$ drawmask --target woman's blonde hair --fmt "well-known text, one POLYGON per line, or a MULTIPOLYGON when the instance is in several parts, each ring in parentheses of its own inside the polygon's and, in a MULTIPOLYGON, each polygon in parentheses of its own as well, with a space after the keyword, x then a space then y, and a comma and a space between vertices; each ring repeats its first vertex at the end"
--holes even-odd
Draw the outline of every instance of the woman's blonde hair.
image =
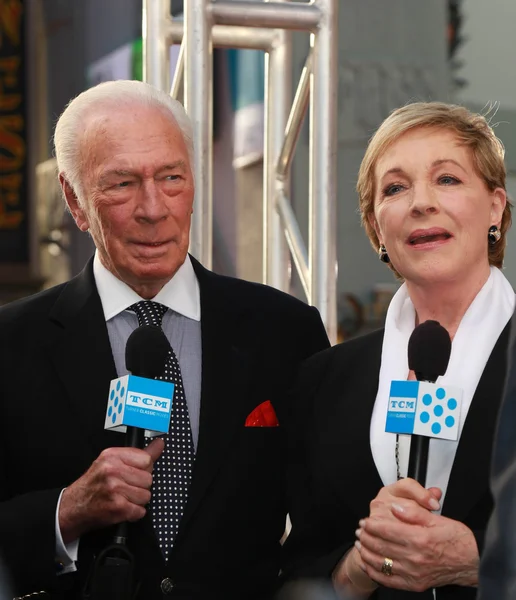
MULTIPOLYGON (((472 112, 461 106, 437 102, 420 102, 407 105, 392 112, 383 122, 370 141, 360 167, 357 185, 360 212, 363 225, 374 249, 378 252, 379 240, 369 218, 374 214, 375 180, 375 166, 389 146, 407 132, 417 128, 441 128, 453 132, 461 143, 471 148, 476 170, 490 191, 500 188, 506 189, 506 170, 504 162, 504 148, 502 143, 496 136, 484 116, 472 112)), ((503 263, 506 244, 506 234, 511 224, 511 204, 508 200, 502 216, 500 240, 496 244, 488 246, 488 258, 490 264, 500 268, 503 263)), ((399 276, 392 264, 388 266, 399 276)))

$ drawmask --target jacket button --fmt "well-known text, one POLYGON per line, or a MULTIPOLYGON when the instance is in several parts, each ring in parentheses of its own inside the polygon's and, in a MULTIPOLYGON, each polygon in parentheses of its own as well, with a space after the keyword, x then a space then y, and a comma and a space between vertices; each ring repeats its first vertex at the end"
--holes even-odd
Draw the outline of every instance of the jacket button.
POLYGON ((174 582, 168 577, 162 580, 160 585, 162 593, 166 595, 170 595, 174 587, 174 582))

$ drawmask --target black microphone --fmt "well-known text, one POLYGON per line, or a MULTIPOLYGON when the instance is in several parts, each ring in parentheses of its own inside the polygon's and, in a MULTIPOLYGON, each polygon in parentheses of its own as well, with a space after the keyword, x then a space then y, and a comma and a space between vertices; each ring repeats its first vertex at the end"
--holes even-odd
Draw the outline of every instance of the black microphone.
MULTIPOLYGON (((435 382, 439 376, 444 375, 447 369, 451 353, 451 341, 448 331, 436 321, 430 320, 421 324, 415 328, 409 340, 408 347, 408 361, 409 369, 413 370, 418 381, 435 382)), ((426 480, 430 437, 412 434, 408 470, 408 477, 415 479, 424 487, 426 480)))
MULTIPOLYGON (((81 597, 90 600, 133 600, 139 587, 135 565, 135 558, 127 545, 128 533, 128 522, 122 522, 117 525, 112 542, 97 555, 87 577, 81 597)), ((132 375, 149 379, 155 379, 164 373, 166 361, 170 350, 170 346, 165 335, 160 327, 149 325, 143 325, 134 330, 129 337, 126 346, 126 368, 132 375)), ((127 426, 126 447, 143 448, 145 443, 145 429, 127 426)))
MULTIPOLYGON (((153 325, 142 325, 134 330, 130 335, 127 341, 125 354, 126 368, 132 375, 150 379, 155 379, 164 373, 166 361, 170 350, 170 345, 162 329, 153 325)), ((143 449, 145 444, 145 430, 139 427, 127 426, 126 437, 126 447, 130 447, 143 449)), ((114 539, 116 543, 125 544, 128 536, 128 526, 127 522, 121 522, 117 527, 114 539)))
MULTIPOLYGON (((150 379, 155 379, 164 373, 166 361, 170 350, 170 345, 162 329, 153 325, 142 325, 134 330, 129 337, 127 341, 125 354, 126 368, 132 375, 150 379)), ((140 428, 128 426, 126 436, 126 446, 131 447, 140 448, 144 448, 144 430, 140 428)))

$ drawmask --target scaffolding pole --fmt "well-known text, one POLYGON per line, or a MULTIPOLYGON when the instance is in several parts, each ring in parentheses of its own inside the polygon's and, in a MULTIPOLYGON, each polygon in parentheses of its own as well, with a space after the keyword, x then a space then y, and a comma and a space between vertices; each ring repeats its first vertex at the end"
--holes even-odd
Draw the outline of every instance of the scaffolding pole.
POLYGON ((309 3, 292 1, 236 1, 184 0, 185 22, 172 19, 169 12, 170 0, 143 0, 144 80, 176 96, 184 79, 185 107, 191 118, 194 130, 196 189, 195 208, 191 236, 191 252, 210 269, 212 264, 212 47, 257 49, 265 51, 265 121, 263 206, 264 282, 287 292, 289 284, 289 249, 309 303, 318 307, 332 343, 336 341, 337 326, 336 303, 336 204, 337 46, 338 0, 313 0, 309 3), (291 163, 308 104, 310 108, 309 162, 309 237, 307 250, 289 200, 291 163), (310 51, 292 104, 292 54, 290 30, 310 32, 310 51), (171 89, 169 78, 169 46, 178 43, 182 45, 171 89))

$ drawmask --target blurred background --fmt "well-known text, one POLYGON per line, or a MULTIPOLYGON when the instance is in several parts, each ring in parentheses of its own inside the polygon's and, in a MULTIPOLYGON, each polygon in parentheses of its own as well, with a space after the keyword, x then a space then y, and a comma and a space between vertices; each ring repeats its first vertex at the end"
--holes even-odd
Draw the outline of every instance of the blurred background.
MULTIPOLYGON (((338 175, 337 188, 338 329, 339 341, 381 326, 390 298, 398 287, 390 271, 378 260, 360 225, 354 188, 359 165, 370 135, 391 110, 413 100, 438 100, 461 103, 476 111, 487 112, 506 148, 509 195, 516 198, 516 41, 516 1, 505 0, 339 0, 338 100, 338 175)), ((55 122, 69 100, 89 86, 110 79, 142 79, 142 0, 0 0, 0 304, 67 280, 81 270, 94 249, 89 237, 79 232, 66 212, 58 189, 51 140, 55 122)), ((214 57, 213 270, 257 282, 262 280, 263 55, 259 50, 215 50, 214 57)), ((306 244, 308 225, 308 126, 304 123, 292 169, 291 202, 306 244)), ((308 52, 308 33, 293 34, 293 81, 297 82, 308 52)), ((509 233, 505 272, 512 285, 516 284, 516 229, 509 233)), ((184 2, 171 0, 170 11, 180 20, 184 2)), ((290 292, 304 297, 293 269, 290 292)), ((170 49, 173 70, 179 46, 170 49)))

